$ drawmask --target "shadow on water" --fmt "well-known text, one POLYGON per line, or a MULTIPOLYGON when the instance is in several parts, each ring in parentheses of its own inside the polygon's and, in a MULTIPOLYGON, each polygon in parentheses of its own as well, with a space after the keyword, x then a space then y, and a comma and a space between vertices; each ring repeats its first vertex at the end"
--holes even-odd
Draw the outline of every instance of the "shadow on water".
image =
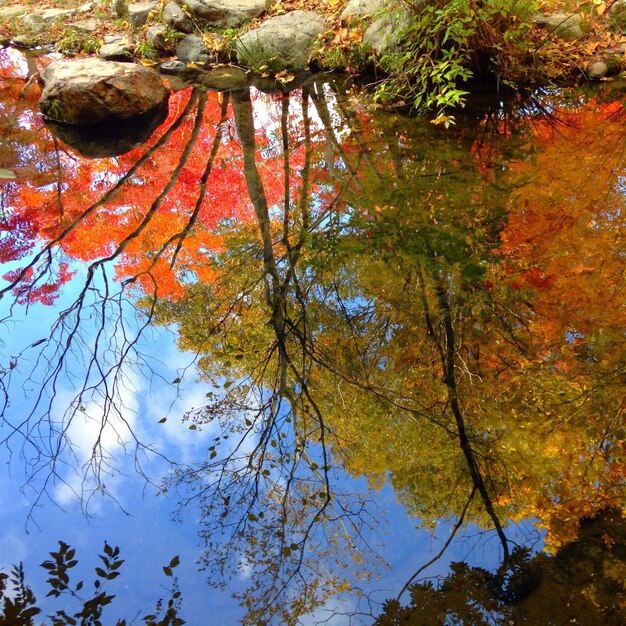
POLYGON ((56 484, 70 484, 84 506, 106 490, 105 477, 116 470, 115 446, 122 442, 147 482, 179 498, 181 519, 194 518, 204 550, 199 563, 211 585, 233 591, 247 624, 356 623, 536 623, 538 613, 549 623, 623 623, 624 387, 624 109, 609 87, 591 97, 554 91, 458 117, 454 128, 444 129, 423 121, 368 110, 345 82, 312 75, 291 92, 263 94, 251 88, 216 93, 192 86, 172 94, 167 117, 144 144, 114 158, 84 159, 46 133, 33 110, 38 94, 25 89, 18 57, 3 56, 2 165, 16 177, 2 183, 0 260, 7 265, 1 290, 3 327, 52 311, 46 337, 9 339, 0 374, 3 446, 26 467, 26 482, 37 485, 31 516, 55 496, 56 484), (141 420, 128 418, 129 373, 177 390, 185 376, 208 388, 200 404, 168 419, 209 437, 201 458, 179 458, 141 438, 141 420), (377 498, 390 488, 414 526, 445 528, 446 539, 403 569, 404 583, 382 584, 386 557, 371 545, 381 526, 377 498), (469 530, 489 554, 489 566, 457 562, 439 583, 421 581, 469 530), (156 372, 149 339, 161 329, 173 330, 188 360, 178 375, 156 372), (91 421, 89 453, 76 464, 81 487, 69 479, 75 425, 87 415, 91 421), (149 458, 168 464, 166 478, 152 473, 149 458), (15 412, 13 398, 25 379, 28 389, 15 412))
POLYGON ((93 158, 104 158, 117 156, 130 151, 142 145, 151 137, 155 130, 165 122, 168 113, 166 104, 129 120, 121 120, 115 124, 99 125, 87 128, 48 122, 45 127, 51 134, 84 157, 93 158))

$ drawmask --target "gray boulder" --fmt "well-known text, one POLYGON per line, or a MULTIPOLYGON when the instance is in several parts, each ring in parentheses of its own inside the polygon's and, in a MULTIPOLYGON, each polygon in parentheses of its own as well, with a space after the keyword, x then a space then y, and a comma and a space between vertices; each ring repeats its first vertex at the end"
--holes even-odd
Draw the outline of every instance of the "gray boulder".
POLYGON ((588 76, 589 80, 599 80, 607 75, 609 68, 607 64, 603 61, 598 61, 593 63, 589 69, 588 76))
POLYGON ((19 17, 24 15, 29 12, 29 8, 22 5, 15 5, 0 7, 0 19, 11 19, 19 17))
POLYGON ((173 46, 170 40, 166 37, 167 31, 167 26, 157 24, 149 27, 145 34, 146 40, 157 50, 161 52, 167 52, 172 50, 173 46))
POLYGON ((349 0, 345 7, 340 15, 340 20, 345 21, 351 18, 359 18, 372 17, 382 10, 384 4, 384 0, 349 0))
POLYGON ((569 41, 579 39, 583 37, 583 32, 581 28, 581 23, 582 19, 580 14, 556 13, 548 16, 541 14, 537 14, 532 17, 534 24, 565 40, 569 41))
POLYGON ((134 56, 134 47, 127 38, 117 35, 109 35, 104 38, 104 43, 100 48, 98 54, 102 59, 110 61, 131 61, 134 56))
POLYGON ((206 47, 202 38, 195 35, 188 34, 181 39, 176 46, 176 55, 180 60, 193 63, 207 63, 210 59, 212 55, 210 51, 206 47))
POLYGON ((81 125, 91 125, 131 118, 149 111, 162 104, 167 97, 168 92, 157 72, 144 66, 106 61, 95 58, 89 58, 51 63, 43 73, 44 88, 40 100, 40 109, 46 118, 63 123, 81 125))
POLYGON ((611 29, 615 31, 626 32, 626 0, 616 0, 609 10, 609 24, 611 29))
POLYGON ((111 0, 111 10, 113 17, 124 18, 128 17, 128 0, 111 0))
POLYGON ((49 28, 55 21, 63 19, 76 14, 76 10, 68 9, 70 10, 49 8, 32 11, 23 17, 23 24, 32 31, 41 32, 49 28))
POLYGON ((408 10, 403 8, 399 8, 386 14, 372 22, 364 34, 363 42, 377 53, 381 55, 394 49, 401 43, 404 32, 410 24, 411 16, 408 10))
POLYGON ((98 24, 95 18, 87 18, 89 19, 77 20, 67 25, 75 30, 90 33, 92 33, 96 31, 98 27, 98 24))
POLYGON ((181 74, 188 71, 187 64, 179 60, 170 60, 164 62, 160 64, 160 69, 161 73, 171 75, 176 75, 181 74))
POLYGON ((180 6, 184 4, 189 12, 196 17, 206 20, 209 24, 225 28, 235 28, 240 26, 250 20, 261 15, 265 12, 265 0, 176 0, 180 6))
POLYGON ((128 5, 128 18, 131 25, 136 28, 142 26, 147 22, 150 12, 158 10, 159 4, 156 2, 149 1, 151 2, 141 2, 133 3, 128 5))
POLYGON ((162 18, 164 23, 171 27, 173 29, 185 33, 191 33, 193 30, 193 23, 191 19, 182 9, 179 5, 172 1, 169 1, 164 8, 162 18))
POLYGON ((248 80, 246 72, 234 66, 223 66, 214 68, 202 73, 196 78, 196 82, 211 90, 218 91, 236 91, 248 88, 248 80))
POLYGON ((267 20, 257 28, 241 35, 235 42, 235 48, 239 62, 252 67, 269 66, 272 70, 293 69, 300 69, 306 67, 310 58, 316 38, 324 31, 324 21, 316 12, 297 10, 267 20))

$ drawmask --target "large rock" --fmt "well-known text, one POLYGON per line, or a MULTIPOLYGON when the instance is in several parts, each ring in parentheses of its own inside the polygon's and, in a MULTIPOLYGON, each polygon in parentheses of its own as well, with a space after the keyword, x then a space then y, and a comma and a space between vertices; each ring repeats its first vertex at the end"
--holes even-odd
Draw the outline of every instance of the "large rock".
POLYGON ((176 2, 170 1, 164 6, 162 17, 164 23, 172 28, 172 29, 186 33, 191 33, 193 30, 193 23, 191 19, 176 2))
POLYGON ((372 17, 381 11, 384 5, 384 0, 349 0, 340 15, 340 20, 345 21, 351 18, 359 18, 372 17))
POLYGON ((41 32, 47 29, 56 22, 67 18, 67 17, 75 15, 77 11, 73 9, 62 9, 48 8, 32 11, 23 17, 23 24, 32 31, 41 32))
POLYGON ((609 25, 612 30, 623 32, 626 31, 626 0, 616 0, 609 10, 609 25))
POLYGON ((176 46, 176 56, 182 61, 199 64, 206 63, 211 59, 211 53, 206 47, 202 38, 196 35, 188 34, 181 39, 176 46))
POLYGON ((372 22, 365 32, 363 40, 365 44, 371 48, 380 55, 384 54, 398 47, 402 41, 405 32, 411 22, 411 16, 408 10, 402 8, 398 8, 386 14, 372 22))
POLYGON ((258 68, 265 65, 275 71, 285 69, 301 69, 307 66, 316 38, 324 31, 324 21, 316 12, 297 10, 267 20, 257 28, 241 35, 235 42, 238 61, 252 68, 258 68))
POLYGON ((536 14, 532 17, 532 21, 538 26, 563 39, 569 41, 582 38, 584 33, 581 28, 582 19, 580 14, 555 13, 551 15, 536 14))
POLYGON ((90 125, 130 118, 145 113, 162 104, 167 96, 167 91, 158 73, 150 68, 132 64, 107 61, 93 58, 57 62, 49 65, 42 76, 45 84, 40 101, 40 109, 48 119, 69 124, 90 125))
POLYGON ((227 28, 236 28, 248 21, 265 13, 265 0, 176 0, 178 4, 185 6, 186 10, 196 17, 206 20, 211 25, 227 28))
POLYGON ((22 16, 29 12, 29 8, 22 5, 17 4, 3 7, 0 7, 0 19, 6 19, 8 20, 22 16))
POLYGON ((145 39, 158 51, 163 52, 170 52, 173 48, 173 43, 168 37, 168 28, 164 25, 157 24, 149 27, 145 34, 145 39))
POLYGON ((133 60, 134 56, 134 47, 127 38, 120 35, 106 35, 103 44, 100 48, 98 53, 101 58, 108 61, 124 61, 129 62, 133 60))
POLYGON ((157 12, 159 8, 159 4, 156 2, 147 1, 149 2, 138 2, 129 4, 127 8, 130 25, 136 28, 143 26, 146 23, 151 12, 157 12))

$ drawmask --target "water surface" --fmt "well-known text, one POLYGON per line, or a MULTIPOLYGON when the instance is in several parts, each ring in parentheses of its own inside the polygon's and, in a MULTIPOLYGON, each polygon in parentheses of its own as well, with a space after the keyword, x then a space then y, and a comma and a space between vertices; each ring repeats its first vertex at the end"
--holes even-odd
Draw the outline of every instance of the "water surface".
MULTIPOLYGON (((288 94, 247 89, 224 94, 190 87, 171 94, 168 116, 144 144, 96 150, 46 130, 36 110, 37 88, 25 83, 32 68, 19 53, 2 51, 0 257, 3 264, 0 399, 2 418, 4 565, 23 561, 38 600, 46 595, 45 575, 37 566, 61 540, 78 549, 80 574, 89 586, 105 539, 127 560, 106 587, 116 596, 107 619, 141 620, 159 597, 170 598, 188 624, 348 624, 395 623, 409 611, 414 624, 451 623, 624 623, 626 555, 624 551, 624 304, 624 108, 620 90, 609 84, 592 95, 554 91, 458 117, 452 129, 367 108, 342 79, 314 76, 288 94), (169 596, 175 572, 183 596, 169 596)), ((44 611, 76 610, 64 594, 44 611)))

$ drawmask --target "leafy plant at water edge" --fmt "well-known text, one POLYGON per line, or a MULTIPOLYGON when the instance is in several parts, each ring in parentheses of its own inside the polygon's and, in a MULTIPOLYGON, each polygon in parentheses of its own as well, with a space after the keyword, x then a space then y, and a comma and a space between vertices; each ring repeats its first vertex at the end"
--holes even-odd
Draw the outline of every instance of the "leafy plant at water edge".
POLYGON ((279 56, 267 57, 269 56, 258 41, 245 43, 241 38, 235 40, 232 46, 245 65, 250 69, 262 75, 271 74, 276 74, 285 69, 286 62, 279 56))
POLYGON ((462 84, 477 74, 493 74, 506 79, 510 73, 511 57, 515 42, 514 33, 521 32, 523 19, 529 15, 532 9, 531 0, 510 3, 505 0, 493 0, 484 3, 477 0, 439 0, 424 5, 400 3, 390 16, 396 23, 394 30, 400 33, 397 45, 389 46, 380 57, 380 66, 389 75, 377 89, 376 97, 379 102, 408 101, 417 112, 434 111, 441 115, 445 109, 462 105, 468 92, 462 88, 462 84))
MULTIPOLYGON (((119 558, 120 552, 119 547, 113 547, 105 542, 103 552, 98 555, 102 563, 95 568, 95 576, 91 598, 83 597, 84 581, 72 584, 70 571, 78 564, 75 549, 63 541, 59 541, 59 551, 49 553, 52 558, 40 564, 48 573, 47 583, 50 589, 46 595, 54 598, 71 597, 79 604, 79 610, 71 614, 64 609, 57 610, 53 615, 49 615, 51 626, 103 626, 102 615, 106 606, 113 602, 115 595, 105 592, 106 583, 118 577, 124 561, 119 558)), ((32 618, 42 612, 30 587, 26 584, 24 570, 21 563, 12 567, 10 574, 0 572, 0 626, 33 626, 32 618)), ((148 626, 182 626, 186 623, 179 615, 182 597, 172 570, 180 564, 179 556, 175 556, 163 570, 166 576, 173 578, 170 595, 166 602, 162 599, 157 600, 153 613, 143 616, 142 621, 148 626)), ((127 626, 127 620, 121 619, 115 622, 116 626, 127 626)))
POLYGON ((159 52, 151 41, 145 40, 140 43, 137 47, 136 53, 139 58, 148 60, 149 61, 156 61, 160 58, 159 52))
POLYGON ((69 28, 59 40, 56 46, 57 51, 63 54, 71 55, 82 52, 89 53, 95 53, 98 49, 100 45, 97 39, 87 33, 81 32, 75 29, 69 28))
POLYGON ((49 105, 47 109, 48 110, 44 112, 44 116, 49 119, 62 122, 65 116, 65 110, 64 105, 61 99, 57 98, 54 98, 49 101, 49 105))

